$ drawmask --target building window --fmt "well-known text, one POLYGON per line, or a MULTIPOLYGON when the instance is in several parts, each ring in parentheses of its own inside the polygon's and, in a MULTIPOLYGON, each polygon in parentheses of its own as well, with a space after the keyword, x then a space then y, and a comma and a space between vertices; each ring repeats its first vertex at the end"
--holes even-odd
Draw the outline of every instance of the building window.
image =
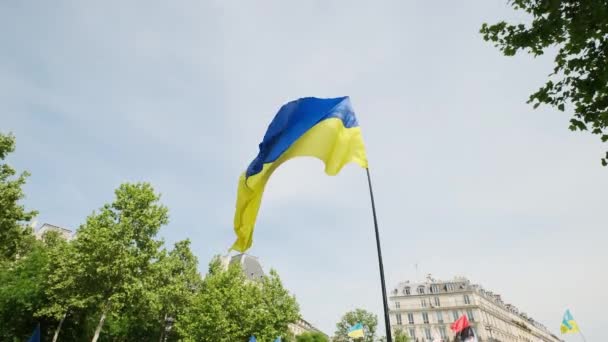
POLYGON ((438 323, 444 323, 443 318, 442 312, 441 311, 437 311, 436 314, 437 315, 437 319, 438 323))
POLYGON ((400 309, 400 302, 398 301, 395 302, 395 307, 396 309, 400 309))
POLYGON ((402 317, 400 313, 398 313, 397 315, 396 313, 396 317, 397 323, 398 325, 402 325, 402 317))
POLYGON ((435 297, 434 300, 435 306, 440 306, 440 299, 439 297, 435 297))
POLYGON ((409 313, 407 314, 408 316, 408 320, 409 324, 414 324, 414 318, 413 313, 409 313))
POLYGON ((411 294, 410 287, 405 287, 403 291, 405 295, 409 295, 411 294))
POLYGON ((450 291, 454 291, 454 284, 450 283, 448 284, 447 285, 447 290, 450 291))
POLYGON ((471 303, 470 300, 469 296, 465 294, 464 297, 464 302, 465 304, 469 304, 471 303))
POLYGON ((474 318, 473 311, 471 309, 467 309, 466 314, 467 312, 468 320, 472 322, 476 321, 475 320, 474 318))
POLYGON ((421 299, 421 307, 427 307, 427 304, 426 299, 421 299))
POLYGON ((444 326, 440 326, 442 327, 439 327, 439 331, 440 333, 441 339, 445 341, 446 339, 447 341, 447 332, 445 327, 444 326))
POLYGON ((423 312, 422 314, 423 318, 423 322, 426 324, 429 324, 429 319, 428 314, 427 312, 423 312))
POLYGON ((410 328, 409 331, 409 337, 412 339, 410 340, 415 340, 416 338, 415 330, 414 328, 410 328))
POLYGON ((424 294, 425 292, 425 290, 423 286, 419 286, 417 290, 418 294, 424 294))
POLYGON ((438 286, 436 284, 432 284, 434 285, 431 285, 430 290, 431 293, 435 293, 439 292, 438 290, 438 286))
POLYGON ((458 321, 459 315, 459 314, 457 310, 454 310, 452 311, 454 323, 457 319, 458 321))
POLYGON ((425 336, 427 340, 432 341, 432 337, 430 328, 425 328, 424 330, 425 332, 425 336))

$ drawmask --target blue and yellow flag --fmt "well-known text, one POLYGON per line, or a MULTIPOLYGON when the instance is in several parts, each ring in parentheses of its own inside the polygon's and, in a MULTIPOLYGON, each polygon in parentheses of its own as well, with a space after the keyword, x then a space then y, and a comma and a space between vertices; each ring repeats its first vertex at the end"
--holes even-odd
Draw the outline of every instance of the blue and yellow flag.
POLYGON ((573 333, 579 332, 579 328, 576 322, 570 312, 568 308, 563 317, 562 324, 561 322, 560 330, 562 334, 573 333))
POLYGON ((348 332, 348 336, 353 338, 357 338, 364 337, 364 329, 362 323, 358 323, 349 328, 348 332))
POLYGON ((243 252, 250 248, 255 224, 265 186, 273 171, 284 162, 295 157, 306 156, 315 157, 324 162, 326 175, 336 175, 348 162, 355 162, 364 168, 368 167, 366 152, 358 123, 348 97, 326 99, 314 98, 303 98, 283 105, 272 121, 259 147, 259 153, 239 179, 234 228, 237 238, 231 249, 243 252))

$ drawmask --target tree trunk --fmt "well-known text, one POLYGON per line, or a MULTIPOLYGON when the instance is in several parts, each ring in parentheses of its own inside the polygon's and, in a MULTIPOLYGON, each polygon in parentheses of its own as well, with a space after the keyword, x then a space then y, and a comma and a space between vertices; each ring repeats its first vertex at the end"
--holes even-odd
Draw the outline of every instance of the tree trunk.
POLYGON ((67 316, 68 312, 67 309, 60 321, 56 329, 53 337, 52 342, 56 342, 63 323, 67 316))
POLYGON ((163 342, 163 340, 165 332, 166 326, 167 314, 165 314, 162 324, 162 327, 159 342, 163 342))
POLYGON ((104 323, 106 316, 106 314, 109 308, 109 301, 104 307, 98 324, 96 328, 95 333, 91 341, 91 342, 95 342, 97 341, 104 323))

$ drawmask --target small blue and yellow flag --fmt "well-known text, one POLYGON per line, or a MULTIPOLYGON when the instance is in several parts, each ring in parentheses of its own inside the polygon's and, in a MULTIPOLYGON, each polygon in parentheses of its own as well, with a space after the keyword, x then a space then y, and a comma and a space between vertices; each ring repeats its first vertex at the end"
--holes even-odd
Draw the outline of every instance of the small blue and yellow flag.
POLYGON ((568 308, 563 317, 562 324, 561 322, 560 330, 562 334, 573 333, 579 332, 579 328, 576 322, 570 312, 568 308))
POLYGON ((276 168, 289 159, 304 156, 315 157, 324 162, 326 175, 336 175, 348 162, 354 162, 364 168, 368 166, 366 152, 359 125, 348 97, 344 97, 325 99, 309 97, 290 102, 282 106, 270 124, 264 137, 259 146, 259 153, 239 179, 236 208, 234 219, 234 228, 237 238, 231 249, 244 253, 252 244, 254 227, 266 183, 276 168))
POLYGON ((348 332, 348 336, 354 338, 359 338, 364 337, 364 329, 362 323, 358 323, 349 328, 348 332))

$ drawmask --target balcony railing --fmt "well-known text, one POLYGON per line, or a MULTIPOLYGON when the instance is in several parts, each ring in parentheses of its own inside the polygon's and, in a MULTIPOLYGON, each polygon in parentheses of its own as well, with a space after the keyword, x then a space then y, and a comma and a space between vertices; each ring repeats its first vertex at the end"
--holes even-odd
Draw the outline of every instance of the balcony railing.
POLYGON ((431 301, 429 304, 429 299, 427 297, 426 306, 422 306, 420 299, 416 300, 407 300, 411 303, 404 303, 404 301, 400 301, 399 309, 397 308, 394 302, 390 304, 390 309, 394 311, 429 310, 434 309, 448 309, 454 307, 463 307, 476 305, 472 297, 469 302, 470 303, 465 303, 464 298, 458 299, 454 298, 454 299, 441 298, 440 305, 435 305, 434 300, 430 297, 431 301))

